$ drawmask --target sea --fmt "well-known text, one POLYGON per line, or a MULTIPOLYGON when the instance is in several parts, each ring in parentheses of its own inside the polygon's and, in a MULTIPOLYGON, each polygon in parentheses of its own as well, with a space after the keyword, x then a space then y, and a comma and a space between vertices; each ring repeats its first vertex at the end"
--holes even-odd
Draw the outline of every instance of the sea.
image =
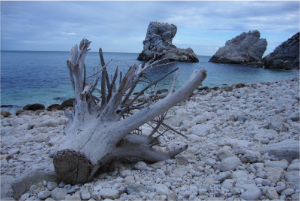
MULTIPOLYGON (((13 113, 21 109, 27 104, 40 103, 47 107, 53 104, 61 104, 64 100, 74 97, 74 93, 72 88, 66 63, 69 57, 69 51, 1 51, 1 109, 13 113)), ((146 75, 149 82, 176 68, 179 68, 179 74, 177 80, 176 87, 178 88, 186 82, 194 70, 198 70, 207 69, 207 77, 201 86, 214 87, 230 86, 237 83, 250 84, 264 82, 272 82, 291 79, 299 76, 299 71, 273 70, 246 65, 232 64, 222 64, 209 62, 210 56, 198 56, 200 62, 195 63, 177 62, 161 66, 153 70, 146 75)), ((132 64, 142 64, 141 61, 136 60, 138 53, 120 53, 104 52, 104 57, 106 62, 110 62, 108 66, 108 72, 111 77, 116 68, 124 74, 132 64)), ((87 52, 86 61, 87 74, 92 73, 100 63, 99 52, 87 52)), ((162 81, 158 88, 167 88, 172 76, 162 81)), ((146 86, 147 82, 144 82, 136 88, 138 90, 146 86)))

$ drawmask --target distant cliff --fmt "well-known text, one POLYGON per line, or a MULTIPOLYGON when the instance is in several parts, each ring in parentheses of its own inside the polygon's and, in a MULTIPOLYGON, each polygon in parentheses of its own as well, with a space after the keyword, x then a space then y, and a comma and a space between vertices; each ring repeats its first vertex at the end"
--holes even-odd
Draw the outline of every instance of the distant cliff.
POLYGON ((219 49, 213 56, 209 61, 212 62, 222 63, 241 64, 263 64, 260 61, 267 47, 267 43, 266 39, 260 39, 260 32, 256 30, 252 31, 247 32, 249 33, 244 32, 232 39, 227 41, 224 47, 219 48, 219 49))
POLYGON ((154 22, 150 22, 147 31, 145 40, 143 42, 143 51, 139 55, 137 59, 143 61, 148 61, 155 56, 156 60, 161 59, 167 58, 169 62, 170 61, 189 62, 199 62, 197 56, 191 48, 184 49, 178 48, 172 44, 172 41, 175 36, 177 32, 177 28, 176 25, 166 23, 154 22))
POLYGON ((274 51, 263 58, 263 62, 265 63, 265 67, 267 68, 276 69, 288 69, 286 70, 295 69, 299 69, 299 32, 293 36, 289 39, 277 47, 276 47, 274 51))

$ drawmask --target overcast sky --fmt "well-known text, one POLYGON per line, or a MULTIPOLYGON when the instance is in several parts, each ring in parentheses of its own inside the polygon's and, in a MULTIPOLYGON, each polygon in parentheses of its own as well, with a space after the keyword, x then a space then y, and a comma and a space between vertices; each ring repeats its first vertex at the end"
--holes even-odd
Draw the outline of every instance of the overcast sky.
POLYGON ((27 50, 50 51, 69 51, 73 45, 78 44, 82 38, 86 38, 92 42, 90 51, 97 51, 101 46, 104 52, 126 52, 141 53, 143 46, 142 42, 145 38, 148 25, 152 21, 166 22, 177 26, 177 32, 172 44, 182 48, 191 47, 197 55, 213 55, 219 47, 224 46, 226 41, 244 32, 259 30, 262 38, 267 38, 268 46, 265 55, 273 51, 276 47, 299 31, 299 1, 268 1, 264 2, 258 1, 193 1, 189 2, 167 1, 163 2, 159 1, 144 2, 140 1, 123 2, 108 1, 92 1, 88 2, 80 1, 55 1, 41 2, 33 1, 29 2, 1 1, 1 50, 27 50))

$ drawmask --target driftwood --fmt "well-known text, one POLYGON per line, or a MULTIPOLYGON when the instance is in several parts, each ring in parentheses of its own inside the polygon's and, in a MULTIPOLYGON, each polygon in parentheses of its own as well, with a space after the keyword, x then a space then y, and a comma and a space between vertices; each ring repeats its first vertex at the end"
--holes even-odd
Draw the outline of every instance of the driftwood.
POLYGON ((91 179, 98 169, 104 164, 116 158, 129 157, 133 157, 143 159, 150 162, 156 162, 172 158, 188 148, 186 146, 164 153, 156 150, 152 147, 159 144, 158 136, 154 135, 160 127, 171 130, 176 131, 163 122, 166 111, 176 104, 187 99, 206 77, 206 71, 195 71, 184 85, 179 89, 174 92, 174 88, 177 75, 177 70, 169 88, 169 92, 164 97, 155 92, 151 94, 146 93, 147 89, 152 86, 156 86, 158 82, 167 76, 173 73, 173 71, 163 76, 158 80, 152 82, 133 97, 134 89, 146 73, 150 70, 159 66, 162 61, 155 61, 153 59, 142 65, 131 65, 124 77, 120 72, 119 79, 119 86, 117 86, 116 81, 118 77, 118 67, 110 80, 106 69, 109 63, 105 63, 101 48, 99 51, 101 67, 100 64, 91 76, 87 76, 86 72, 85 59, 86 54, 89 50, 90 41, 84 39, 80 42, 79 49, 76 44, 71 50, 67 64, 72 85, 75 92, 75 98, 73 111, 67 110, 65 113, 69 120, 65 127, 66 136, 64 141, 59 148, 53 155, 53 161, 56 172, 59 178, 67 183, 73 184, 86 182, 91 179), (153 132, 148 135, 135 134, 138 128, 149 121, 152 121, 153 132), (147 98, 142 102, 135 101, 143 95, 147 98), (94 95, 96 91, 101 95, 99 98, 94 95))

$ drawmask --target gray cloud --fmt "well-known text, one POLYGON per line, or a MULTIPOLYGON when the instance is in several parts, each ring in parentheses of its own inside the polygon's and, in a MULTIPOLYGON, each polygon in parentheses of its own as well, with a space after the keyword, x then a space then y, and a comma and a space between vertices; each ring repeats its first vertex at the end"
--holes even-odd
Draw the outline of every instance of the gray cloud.
POLYGON ((173 23, 179 28, 173 43, 179 47, 192 47, 197 54, 211 55, 215 53, 217 47, 224 46, 225 42, 242 32, 256 29, 261 32, 261 36, 267 39, 269 44, 267 52, 271 51, 278 45, 299 31, 299 2, 263 2, 249 1, 211 2, 205 1, 193 2, 161 2, 157 1, 143 2, 114 2, 102 1, 82 2, 78 1, 72 2, 67 1, 57 2, 29 2, 1 1, 1 34, 2 50, 68 50, 83 38, 87 38, 93 42, 91 46, 93 52, 101 46, 104 51, 125 52, 141 52, 142 44, 149 22, 154 21, 173 23))

